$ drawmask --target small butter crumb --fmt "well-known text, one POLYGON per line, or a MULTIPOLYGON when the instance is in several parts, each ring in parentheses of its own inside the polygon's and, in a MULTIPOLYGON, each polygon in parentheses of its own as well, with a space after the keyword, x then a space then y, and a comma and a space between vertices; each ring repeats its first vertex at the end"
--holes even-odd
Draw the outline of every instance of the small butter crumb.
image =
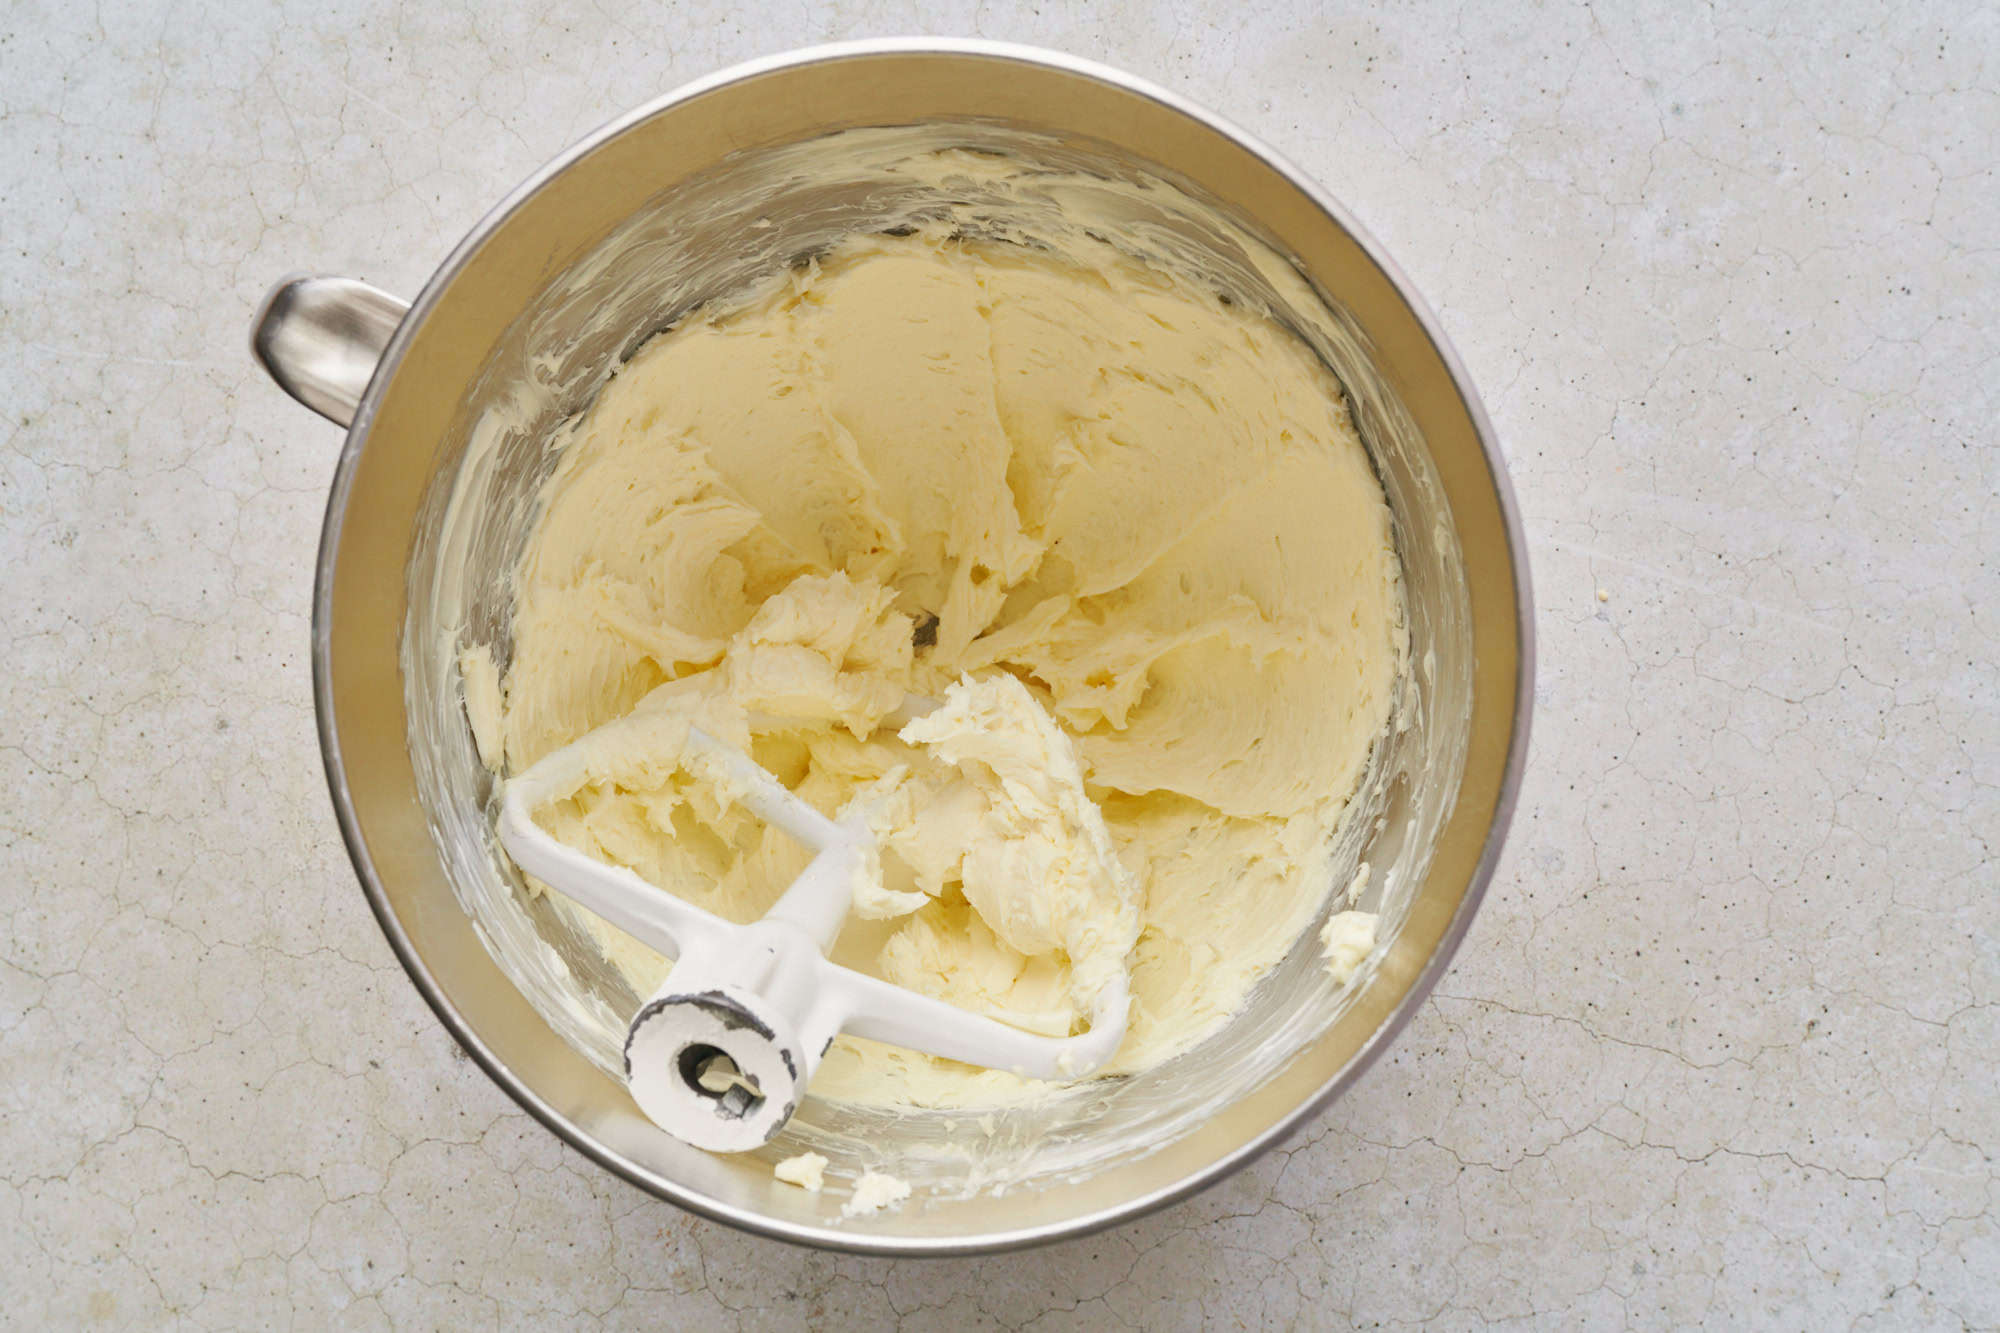
POLYGON ((1332 915, 1320 933, 1328 969, 1337 984, 1346 985, 1372 950, 1376 940, 1378 917, 1375 913, 1349 910, 1332 915))
POLYGON ((852 1196, 842 1209, 842 1217, 849 1218, 872 1216, 883 1209, 899 1205, 910 1196, 911 1188, 907 1183, 893 1176, 868 1170, 856 1181, 852 1196))
POLYGON ((822 1189, 828 1159, 822 1155, 810 1151, 782 1160, 773 1169, 774 1177, 779 1181, 795 1185, 807 1191, 817 1193, 822 1189))
POLYGON ((1343 902, 1345 907, 1354 908, 1368 887, 1372 872, 1371 864, 1365 860, 1358 863, 1356 871, 1344 892, 1343 902))
POLYGON ((1601 603, 1608 602, 1610 595, 1607 589, 1601 587, 1596 590, 1597 600, 1601 603))

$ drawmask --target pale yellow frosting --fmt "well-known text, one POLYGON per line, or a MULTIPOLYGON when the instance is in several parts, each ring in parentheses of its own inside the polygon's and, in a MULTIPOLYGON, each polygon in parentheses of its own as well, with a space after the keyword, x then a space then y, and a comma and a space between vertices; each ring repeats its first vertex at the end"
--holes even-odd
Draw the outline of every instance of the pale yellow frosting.
MULTIPOLYGON (((1221 1024, 1318 915, 1331 885, 1325 847, 1390 715, 1406 639, 1387 505, 1334 382, 1302 344, 1267 320, 1108 250, 1063 255, 921 235, 865 238, 650 341, 554 443, 562 451, 516 577, 512 659, 497 689, 482 649, 466 654, 467 696, 483 758, 511 772, 641 706, 698 716, 827 813, 864 808, 882 840, 882 873, 837 942, 838 961, 1041 1032, 1079 1031, 1108 968, 1132 970, 1131 1028, 1112 1070, 1142 1069, 1187 1048, 1221 1024), (884 720, 912 697, 946 705, 900 729, 884 720)), ((560 838, 733 919, 759 916, 804 864, 806 852, 719 796, 696 793, 668 764, 594 781, 539 816, 560 838)), ((1014 1078, 842 1037, 820 1070, 814 1093, 867 1101, 949 1104, 1019 1095, 1014 1078)), ((664 977, 665 961, 600 922, 606 952, 643 993, 664 977)))
POLYGON ((1330 973, 1337 981, 1344 983, 1353 977, 1372 951, 1376 943, 1378 924, 1378 914, 1349 909, 1332 914, 1322 928, 1320 936, 1325 959, 1330 973))
POLYGON ((773 1173, 775 1180, 795 1185, 809 1192, 817 1193, 822 1190, 824 1183, 824 1171, 830 1161, 823 1155, 809 1151, 783 1159, 774 1165, 773 1173))

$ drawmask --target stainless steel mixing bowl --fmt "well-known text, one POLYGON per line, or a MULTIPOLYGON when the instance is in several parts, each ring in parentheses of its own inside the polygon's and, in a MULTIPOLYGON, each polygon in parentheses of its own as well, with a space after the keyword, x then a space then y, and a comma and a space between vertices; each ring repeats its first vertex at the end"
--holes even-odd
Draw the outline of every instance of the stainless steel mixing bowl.
POLYGON ((1126 1220, 1217 1181, 1327 1107, 1385 1048, 1447 966, 1488 881, 1511 812, 1528 739, 1532 622, 1525 548, 1499 453, 1474 390, 1428 311, 1382 252, 1323 191, 1236 128, 1131 77, 1056 54, 982 43, 911 40, 824 47, 743 66, 690 86, 614 122, 563 154, 503 202, 454 250, 412 305, 342 279, 291 279, 274 288, 253 326, 254 353, 288 391, 349 429, 331 493, 318 564, 312 636, 319 724, 335 809, 361 883, 389 941, 438 1017, 496 1082, 566 1141, 632 1182, 703 1215, 784 1239, 875 1253, 966 1253, 1036 1243, 1126 1220), (1013 226, 1021 199, 984 198, 975 183, 905 178, 858 157, 829 176, 823 135, 853 146, 911 136, 1049 168, 1054 208, 1105 206, 1112 240, 1186 269, 1294 326, 1341 378, 1390 499, 1409 602, 1413 678, 1395 730, 1379 743, 1366 797, 1327 866, 1367 859, 1389 942, 1357 986, 1334 988, 1305 937, 1224 1032, 1160 1070, 997 1114, 984 1138, 953 1117, 823 1107, 802 1115, 784 1146, 828 1150, 838 1171, 883 1163, 917 1179, 919 1197, 901 1211, 842 1223, 837 1200, 773 1183, 768 1158, 708 1156, 667 1138, 640 1115, 606 1065, 629 994, 548 899, 529 901, 486 835, 491 782, 473 758, 451 656, 460 631, 506 650, 508 610, 495 577, 520 549, 529 502, 549 463, 543 440, 652 329, 748 277, 810 254, 842 232, 947 214, 970 226, 1013 226), (1133 187, 1092 202, 1092 180, 1133 187), (998 1174, 1015 1186, 997 1195, 977 1187, 998 1174))

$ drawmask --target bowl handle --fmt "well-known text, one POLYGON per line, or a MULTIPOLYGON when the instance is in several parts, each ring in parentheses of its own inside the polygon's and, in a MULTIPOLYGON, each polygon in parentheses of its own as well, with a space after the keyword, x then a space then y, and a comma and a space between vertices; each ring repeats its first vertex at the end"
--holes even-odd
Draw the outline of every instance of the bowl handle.
POLYGON ((292 275, 275 284, 260 303, 251 324, 252 356, 281 387, 302 404, 344 427, 351 424, 362 397, 391 338, 409 308, 408 303, 363 282, 347 278, 292 275))

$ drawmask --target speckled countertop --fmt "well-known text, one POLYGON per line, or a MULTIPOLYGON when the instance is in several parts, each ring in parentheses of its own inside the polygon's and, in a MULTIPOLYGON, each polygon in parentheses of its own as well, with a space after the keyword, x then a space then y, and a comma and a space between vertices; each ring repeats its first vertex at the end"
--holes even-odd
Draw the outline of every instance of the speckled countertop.
POLYGON ((0 1321, 28 1325, 935 1327, 1426 1324, 1994 1327, 2000 1320, 2000 679, 2000 462, 2000 12, 1989 5, 1315 7, 1297 3, 489 5, 123 4, 11 6, 0 22, 0 902, 0 1321), (1032 40, 1123 65, 1232 116, 1304 164, 1372 226, 1432 300, 1482 388, 1510 457, 1532 541, 1542 665, 1526 796, 1500 874, 1454 970, 1388 1059, 1296 1141, 1193 1202, 1098 1238, 982 1261, 900 1263, 803 1252, 699 1222, 604 1175, 517 1111, 438 1030, 380 938, 340 850, 315 747, 306 650, 311 554, 339 436, 260 379, 243 349, 249 308, 288 269, 354 273, 406 294, 501 193, 573 138, 628 106, 737 59, 823 39, 905 30, 1032 40))

